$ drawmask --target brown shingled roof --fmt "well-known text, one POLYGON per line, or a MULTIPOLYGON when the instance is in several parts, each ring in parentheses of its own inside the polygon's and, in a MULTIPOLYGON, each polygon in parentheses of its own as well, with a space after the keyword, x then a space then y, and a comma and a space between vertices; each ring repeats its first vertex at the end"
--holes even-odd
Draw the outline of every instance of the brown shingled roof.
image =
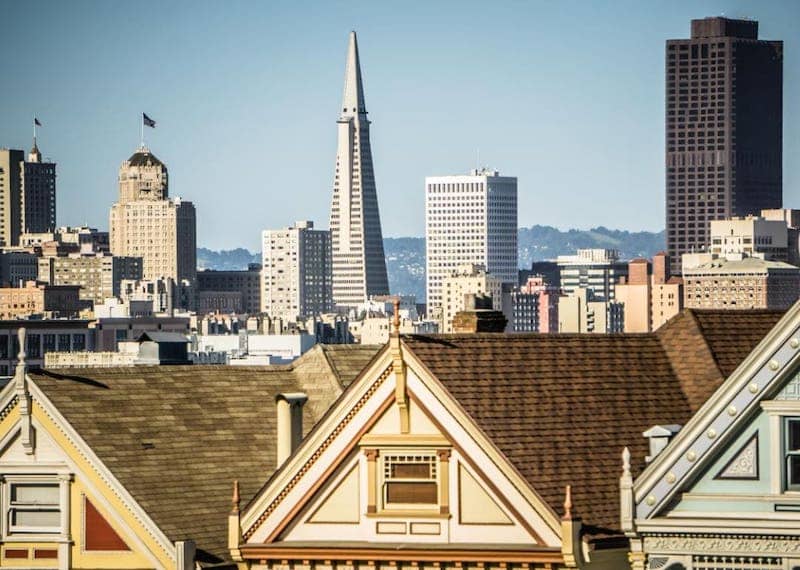
POLYGON ((733 311, 718 316, 713 312, 685 311, 654 334, 581 335, 495 334, 416 336, 403 337, 406 345, 444 386, 556 513, 561 514, 565 485, 572 485, 573 509, 596 534, 616 533, 619 528, 619 478, 621 471, 621 451, 624 446, 630 447, 635 472, 642 470, 649 445, 641 433, 656 424, 684 424, 717 388, 723 379, 717 362, 725 361, 726 369, 744 359, 781 314, 733 311), (746 327, 753 327, 753 333, 743 333, 740 340, 723 343, 715 341, 736 334, 746 327))
MULTIPOLYGON (((332 369, 321 347, 316 347, 289 366, 147 366, 108 368, 31 371, 29 376, 170 540, 195 539, 201 561, 227 560, 227 520, 233 479, 239 479, 242 497, 249 498, 275 470, 276 454, 275 396, 282 392, 306 392, 310 399, 304 410, 304 430, 308 432, 340 394, 343 385, 352 382, 354 366, 332 369)), ((351 362, 371 359, 380 347, 359 347, 346 351, 351 362)))

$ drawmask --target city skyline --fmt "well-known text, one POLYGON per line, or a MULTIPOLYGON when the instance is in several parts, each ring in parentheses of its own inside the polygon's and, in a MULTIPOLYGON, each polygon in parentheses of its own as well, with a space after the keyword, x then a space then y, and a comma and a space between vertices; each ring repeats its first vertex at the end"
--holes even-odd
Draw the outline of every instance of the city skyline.
POLYGON ((488 15, 476 5, 413 6, 404 14, 359 10, 357 5, 300 8, 236 4, 216 21, 208 10, 190 14, 185 3, 131 15, 114 6, 46 4, 38 13, 13 5, 9 15, 17 24, 0 42, 12 54, 25 46, 27 58, 3 63, 5 77, 16 77, 0 97, 0 144, 27 150, 31 143, 30 126, 34 113, 42 120, 38 147, 58 164, 59 225, 89 224, 106 228, 106 211, 115 198, 116 165, 138 144, 140 112, 145 111, 159 123, 146 142, 170 166, 173 192, 198 206, 198 244, 216 249, 257 248, 261 230, 308 218, 325 228, 331 183, 330 160, 337 142, 329 127, 340 97, 343 39, 352 28, 359 31, 372 119, 381 125, 372 138, 384 236, 424 235, 424 177, 466 171, 479 163, 517 175, 520 182, 520 225, 546 224, 563 228, 605 226, 634 230, 663 230, 664 40, 688 36, 689 19, 714 15, 747 16, 759 21, 761 37, 786 41, 784 77, 784 202, 788 208, 800 203, 800 174, 791 159, 798 154, 800 58, 791 38, 797 35, 800 7, 794 3, 705 2, 696 4, 658 4, 650 10, 628 2, 610 10, 585 3, 502 5, 488 15), (604 194, 616 198, 611 204, 595 203, 581 212, 570 206, 604 194), (581 157, 581 168, 565 168, 576 154, 581 157), (195 42, 198 32, 220 41, 195 42), (481 33, 502 23, 503 34, 481 33), (569 193, 570 204, 548 198, 569 193), (587 35, 602 40, 590 50, 587 35), (296 198, 289 203, 283 198, 288 187, 296 198), (132 34, 104 25, 114 21, 132 34), (221 193, 236 200, 218 200, 221 193))

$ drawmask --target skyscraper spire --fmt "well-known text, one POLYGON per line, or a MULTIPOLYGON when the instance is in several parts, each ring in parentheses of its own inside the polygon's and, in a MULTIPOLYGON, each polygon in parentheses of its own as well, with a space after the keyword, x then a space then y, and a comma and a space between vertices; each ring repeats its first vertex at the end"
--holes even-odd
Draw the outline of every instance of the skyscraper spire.
POLYGON ((337 158, 331 212, 332 270, 333 298, 335 305, 344 308, 353 308, 375 295, 385 295, 389 293, 369 134, 370 122, 367 120, 356 34, 350 32, 342 107, 337 123, 338 137, 337 158))
POLYGON ((356 31, 350 31, 349 40, 342 107, 341 118, 367 113, 364 101, 364 98, 356 31))

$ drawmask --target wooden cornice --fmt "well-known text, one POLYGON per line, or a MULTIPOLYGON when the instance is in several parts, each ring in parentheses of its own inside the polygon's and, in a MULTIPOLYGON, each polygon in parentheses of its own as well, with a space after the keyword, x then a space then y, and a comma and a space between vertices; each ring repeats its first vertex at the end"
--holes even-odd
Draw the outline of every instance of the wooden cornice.
POLYGON ((479 562, 490 563, 563 563, 564 559, 559 548, 540 547, 528 550, 496 549, 440 548, 424 548, 401 546, 352 547, 298 546, 274 546, 266 545, 242 545, 241 550, 242 557, 246 560, 280 560, 329 561, 334 560, 357 561, 438 562, 443 563, 464 562, 475 563, 479 562))

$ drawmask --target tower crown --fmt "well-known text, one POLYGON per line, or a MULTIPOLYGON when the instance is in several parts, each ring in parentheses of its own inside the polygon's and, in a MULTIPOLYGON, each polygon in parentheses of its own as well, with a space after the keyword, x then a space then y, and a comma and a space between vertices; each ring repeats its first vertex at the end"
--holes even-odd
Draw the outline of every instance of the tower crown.
POLYGON ((348 118, 367 113, 365 106, 356 31, 350 31, 346 66, 341 118, 348 118))
POLYGON ((145 200, 164 200, 168 198, 168 174, 166 165, 150 152, 147 147, 142 146, 137 149, 131 157, 122 164, 119 171, 119 182, 120 202, 127 202, 145 200))

